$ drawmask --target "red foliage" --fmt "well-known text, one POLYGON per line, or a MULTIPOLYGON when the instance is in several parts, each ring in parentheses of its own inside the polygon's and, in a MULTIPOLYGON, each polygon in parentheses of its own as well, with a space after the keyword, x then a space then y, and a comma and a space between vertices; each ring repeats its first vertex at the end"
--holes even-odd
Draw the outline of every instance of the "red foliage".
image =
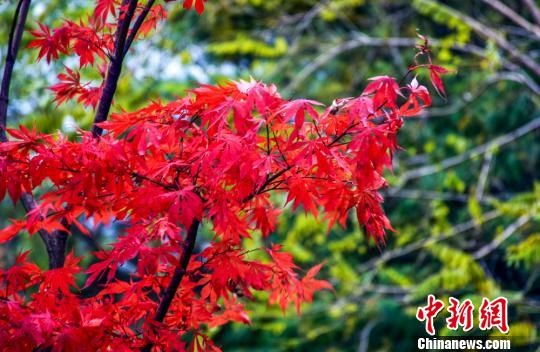
MULTIPOLYGON (((326 109, 316 101, 283 99, 274 86, 252 81, 229 82, 220 86, 203 85, 189 92, 188 96, 169 103, 154 102, 139 111, 114 114, 100 125, 107 132, 99 138, 81 130, 75 140, 59 135, 48 135, 25 129, 7 129, 13 140, 0 145, 0 201, 7 192, 16 203, 24 192, 43 191, 36 208, 0 232, 0 242, 8 241, 24 229, 32 235, 41 230, 71 229, 73 225, 88 234, 81 220, 90 219, 94 225, 124 224, 116 242, 94 254, 97 260, 84 270, 75 256, 70 253, 63 268, 42 271, 22 253, 13 267, 0 272, 0 347, 9 350, 28 350, 53 346, 53 351, 133 350, 149 344, 165 350, 219 350, 205 334, 206 328, 233 322, 250 323, 242 301, 253 298, 254 291, 267 291, 270 303, 285 309, 292 303, 299 312, 302 302, 311 302, 315 291, 332 288, 328 282, 315 278, 322 265, 312 268, 302 277, 291 256, 277 244, 260 252, 256 260, 243 246, 243 239, 260 233, 265 237, 274 231, 281 205, 270 200, 269 194, 281 194, 292 207, 326 219, 331 227, 336 221, 343 225, 350 211, 355 208, 359 223, 365 227, 366 233, 380 243, 391 226, 382 209, 378 190, 386 184, 382 171, 391 167, 393 151, 397 148, 396 135, 403 123, 402 117, 417 114, 430 103, 429 93, 415 81, 403 88, 390 76, 375 77, 359 97, 339 100, 326 109), (163 322, 152 321, 160 299, 178 267, 190 226, 201 221, 210 225, 215 237, 208 247, 191 258, 163 322), (136 264, 128 282, 116 277, 120 267, 129 262, 136 264), (99 293, 91 297, 81 295, 82 288, 76 285, 76 274, 84 279, 83 288, 99 286, 99 293)), ((119 1, 98 1, 93 17, 78 25, 69 21, 53 31, 42 25, 30 47, 40 48, 39 58, 56 59, 60 53, 79 56, 81 66, 95 66, 112 48, 111 30, 120 17, 119 1)), ((86 104, 95 105, 100 93, 81 84, 79 71, 67 68, 67 73, 59 75, 61 82, 50 88, 59 104, 76 96, 86 104)), ((147 32, 165 12, 157 7, 146 23, 147 32)), ((184 7, 203 11, 204 0, 184 1, 184 7)), ((437 79, 433 80, 438 91, 444 92, 437 79)), ((442 73, 436 66, 430 65, 431 72, 442 73)))

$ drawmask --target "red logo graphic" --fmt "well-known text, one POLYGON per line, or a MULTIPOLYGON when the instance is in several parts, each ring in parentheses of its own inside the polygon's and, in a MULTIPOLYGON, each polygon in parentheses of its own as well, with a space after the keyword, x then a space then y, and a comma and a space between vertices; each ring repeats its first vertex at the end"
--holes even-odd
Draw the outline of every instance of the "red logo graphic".
POLYGON ((490 302, 487 298, 483 298, 482 304, 479 309, 480 316, 479 317, 479 328, 482 330, 486 330, 491 329, 495 327, 499 329, 499 331, 506 334, 509 330, 507 318, 507 308, 508 302, 506 298, 502 297, 499 297, 491 301, 490 302))
MULTIPOLYGON (((508 302, 506 298, 502 297, 498 297, 490 301, 488 298, 483 298, 482 303, 478 310, 479 314, 479 328, 482 330, 488 330, 496 328, 502 333, 508 333, 509 329, 507 316, 508 302)), ((449 297, 449 305, 447 309, 450 315, 446 320, 447 327, 452 330, 457 330, 460 326, 465 332, 472 329, 474 321, 473 316, 475 308, 471 300, 467 299, 461 303, 457 298, 449 297)), ((425 330, 430 335, 435 335, 434 319, 443 309, 445 305, 443 301, 436 298, 433 294, 428 295, 427 305, 417 308, 416 318, 420 321, 425 323, 425 330)))
POLYGON ((436 299, 434 295, 428 295, 428 304, 423 307, 419 307, 416 314, 416 318, 420 321, 426 321, 425 326, 426 324, 426 330, 430 335, 434 335, 435 331, 433 321, 437 315, 444 307, 444 302, 440 300, 436 299))
POLYGON ((448 329, 457 330, 459 326, 463 326, 463 331, 468 331, 472 329, 473 325, 473 316, 474 306, 471 300, 467 299, 460 304, 459 300, 453 297, 449 298, 450 305, 447 309, 450 314, 450 317, 446 319, 448 329))

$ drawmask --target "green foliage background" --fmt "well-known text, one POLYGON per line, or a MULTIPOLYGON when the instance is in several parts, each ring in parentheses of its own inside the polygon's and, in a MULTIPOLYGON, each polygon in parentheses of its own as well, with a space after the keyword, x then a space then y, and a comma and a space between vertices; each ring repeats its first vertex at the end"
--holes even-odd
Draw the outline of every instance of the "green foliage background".
MULTIPOLYGON (((318 294, 314 304, 304 307, 300 317, 256 301, 248 304, 254 318, 251 326, 234 325, 212 331, 215 340, 227 351, 415 351, 417 337, 425 335, 422 324, 415 319, 416 308, 424 304, 429 293, 447 301, 448 297, 470 298, 478 308, 482 297, 506 296, 510 303, 509 316, 512 345, 526 351, 538 350, 540 321, 540 134, 536 127, 520 135, 514 131, 540 118, 540 78, 522 66, 492 39, 475 32, 470 19, 479 20, 498 31, 522 52, 540 63, 540 39, 518 28, 506 17, 480 1, 392 0, 209 0, 204 16, 184 12, 178 3, 169 4, 170 18, 150 39, 140 42, 130 55, 116 97, 116 106, 129 110, 141 106, 151 98, 172 99, 197 82, 211 82, 252 77, 277 84, 285 96, 314 98, 330 105, 333 98, 359 95, 369 77, 384 74, 402 77, 413 57, 416 31, 432 38, 436 62, 457 71, 445 80, 449 100, 435 99, 434 108, 426 115, 408 120, 398 140, 403 148, 396 156, 395 175, 388 175, 391 186, 387 189, 385 208, 397 232, 389 235, 384 248, 368 242, 352 216, 345 229, 334 228, 327 234, 324 222, 285 210, 280 227, 267 241, 282 241, 304 267, 326 261, 322 276, 331 281, 336 291, 318 294)), ((92 121, 92 111, 70 103, 56 110, 46 86, 52 84, 61 64, 34 63, 36 53, 23 49, 16 67, 9 124, 36 125, 38 129, 72 131, 75 125, 86 129, 92 121)), ((49 1, 35 2, 28 26, 33 28, 36 20, 49 23, 63 17, 72 18, 83 15, 90 5, 88 1, 49 1)), ((44 265, 44 253, 37 238, 22 238, 0 249, 0 265, 7 265, 18 250, 33 247, 32 256, 44 265)), ((5 44, 14 4, 0 3, 0 42, 5 44)), ((78 255, 89 252, 96 244, 76 234, 72 246, 78 255)), ((2 205, 0 221, 23 214, 5 201, 2 205)), ((520 0, 504 1, 532 23, 533 19, 520 0)), ((445 329, 444 313, 436 321, 438 336, 465 335, 445 329)), ((101 229, 95 239, 103 244, 111 241, 115 229, 101 229)), ((466 335, 479 336, 490 334, 475 328, 466 335)), ((249 247, 262 245, 257 235, 249 247)), ((3 62, 5 48, 0 51, 3 62)))

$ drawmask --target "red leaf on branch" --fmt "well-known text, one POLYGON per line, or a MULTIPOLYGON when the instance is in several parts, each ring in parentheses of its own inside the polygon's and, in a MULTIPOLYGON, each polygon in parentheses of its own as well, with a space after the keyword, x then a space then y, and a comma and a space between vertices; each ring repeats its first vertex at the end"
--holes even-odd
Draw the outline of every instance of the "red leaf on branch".
POLYGON ((59 53, 67 53, 67 47, 66 45, 69 40, 66 35, 65 30, 61 29, 57 30, 52 35, 48 26, 38 22, 39 30, 33 30, 29 32, 36 38, 29 43, 27 47, 30 48, 39 48, 38 61, 45 57, 47 62, 58 59, 59 57, 59 53))
POLYGON ((96 6, 94 12, 94 18, 102 22, 105 22, 110 13, 111 14, 116 17, 116 9, 120 3, 118 0, 96 0, 96 6))
POLYGON ((0 243, 2 243, 6 242, 10 240, 14 237, 25 227, 25 223, 24 221, 12 220, 12 224, 0 230, 0 243))
MULTIPOLYGON (((98 248, 84 272, 85 283, 82 294, 76 294, 80 260, 69 254, 63 267, 43 272, 23 254, 11 268, 0 272, 0 286, 8 303, 0 305, 0 326, 9 333, 0 336, 18 350, 86 348, 90 350, 138 350, 150 341, 157 350, 185 350, 188 333, 194 339, 188 347, 195 350, 218 350, 203 330, 233 322, 250 323, 242 301, 259 297, 255 291, 265 291, 269 303, 278 305, 283 311, 294 305, 299 313, 303 302, 311 302, 315 292, 332 288, 328 282, 317 278, 323 265, 312 266, 302 278, 303 271, 281 245, 273 245, 254 260, 242 239, 270 234, 277 228, 282 199, 317 219, 319 212, 328 222, 328 231, 338 222, 345 227, 353 209, 367 237, 381 244, 392 227, 383 210, 380 190, 388 184, 383 173, 390 168, 404 117, 419 114, 432 102, 428 91, 414 79, 406 88, 387 75, 373 78, 360 96, 336 100, 326 109, 320 103, 303 99, 289 101, 280 96, 275 86, 255 80, 230 82, 218 86, 204 85, 169 103, 154 101, 137 111, 119 111, 98 125, 107 130, 98 138, 82 130, 74 137, 57 133, 51 136, 22 127, 7 130, 13 140, 0 144, 0 199, 8 192, 15 202, 23 193, 39 190, 40 198, 25 217, 0 230, 0 242, 8 241, 25 228, 31 235, 40 230, 48 230, 52 244, 58 231, 81 231, 91 240, 94 233, 85 227, 101 228, 103 233, 114 233, 113 243, 98 248), (214 238, 195 243, 194 225, 204 224, 200 231, 211 231, 214 238)), ((54 31, 41 24, 29 46, 39 48, 39 59, 56 60, 60 53, 70 53, 80 64, 58 75, 59 82, 50 88, 58 105, 72 98, 87 106, 97 106, 104 84, 81 83, 82 66, 106 79, 119 21, 106 22, 109 17, 118 15, 118 1, 99 0, 93 16, 77 23, 66 20, 54 31)), ((431 80, 438 93, 445 94, 440 77, 447 70, 431 64, 426 40, 416 58, 427 55, 429 64, 418 64, 408 71, 429 67, 431 80)), ((144 36, 165 16, 163 8, 154 6, 140 31, 144 36)), ((183 7, 203 12, 205 0, 186 0, 183 7)), ((143 12, 139 5, 134 18, 143 12)))
POLYGON ((80 77, 80 73, 71 69, 68 67, 66 67, 67 73, 59 73, 58 78, 61 82, 48 88, 55 93, 55 97, 53 101, 59 105, 68 100, 72 99, 81 92, 80 77))
POLYGON ((441 74, 445 74, 449 72, 446 68, 439 66, 431 64, 427 67, 429 67, 431 83, 437 92, 441 97, 446 98, 446 94, 443 83, 440 77, 441 74))
POLYGON ((191 9, 194 3, 197 13, 200 15, 203 13, 204 9, 204 3, 208 0, 184 0, 183 7, 186 9, 191 9))

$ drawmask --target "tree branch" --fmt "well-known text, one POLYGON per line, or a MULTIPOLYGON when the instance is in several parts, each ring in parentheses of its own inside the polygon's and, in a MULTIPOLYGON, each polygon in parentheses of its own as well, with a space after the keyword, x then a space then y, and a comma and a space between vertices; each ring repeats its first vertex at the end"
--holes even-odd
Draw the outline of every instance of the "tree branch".
MULTIPOLYGON (((284 89, 285 95, 289 94, 295 90, 299 85, 320 68, 338 56, 346 52, 362 47, 412 47, 418 42, 418 38, 400 37, 378 38, 374 37, 370 37, 364 33, 356 32, 353 38, 323 50, 321 54, 308 65, 304 67, 284 89)), ((471 45, 454 45, 451 49, 461 51, 483 57, 485 56, 484 49, 471 45)), ((440 46, 441 42, 433 38, 430 42, 432 46, 440 46)))
MULTIPOLYGON (((99 137, 103 131, 97 124, 106 120, 109 114, 113 99, 121 72, 126 48, 132 43, 127 41, 130 26, 138 4, 138 0, 123 0, 121 6, 121 11, 119 15, 119 21, 115 39, 115 44, 113 56, 111 57, 102 94, 98 103, 97 111, 94 120, 92 131, 93 137, 99 137)), ((46 242, 49 255, 49 266, 53 268, 62 267, 64 263, 67 243, 67 233, 63 231, 53 231, 46 242)), ((131 41, 133 40, 143 21, 154 1, 150 0, 147 5, 148 11, 141 13, 138 18, 137 22, 131 32, 133 37, 131 41)), ((61 222, 65 222, 64 218, 61 222)))
POLYGON ((531 14, 537 24, 540 25, 540 9, 536 3, 535 4, 535 0, 523 0, 523 1, 527 7, 528 7, 531 12, 531 14))
POLYGON ((496 10, 501 14, 520 26, 524 29, 532 33, 537 37, 540 38, 540 27, 536 25, 531 23, 517 13, 507 5, 498 0, 482 0, 482 1, 496 10))
POLYGON ((126 42, 123 54, 125 56, 129 50, 137 34, 149 12, 155 1, 156 0, 149 0, 144 8, 137 18, 126 42))
MULTIPOLYGON (((68 234, 66 231, 56 230, 50 233, 42 229, 42 230, 37 231, 44 242, 48 255, 49 269, 55 269, 63 267, 65 262, 65 256, 68 234)), ((32 195, 28 193, 23 193, 20 200, 27 213, 36 208, 36 203, 32 195)), ((62 219, 61 224, 67 228, 68 225, 66 220, 62 219)))
POLYGON ((411 117, 411 119, 418 119, 447 116, 454 114, 472 104, 485 93, 486 93, 491 86, 502 81, 512 81, 523 85, 527 88, 534 94, 540 96, 540 86, 524 74, 520 72, 507 71, 498 73, 488 78, 483 86, 475 92, 466 92, 462 94, 461 99, 457 100, 454 104, 439 108, 430 108, 416 116, 411 117))
POLYGON ((481 36, 494 41, 498 46, 508 53, 510 57, 534 73, 538 77, 540 77, 540 65, 532 58, 519 50, 506 39, 496 30, 461 12, 460 12, 453 8, 445 5, 439 4, 440 6, 444 6, 450 15, 464 22, 476 33, 481 36))
POLYGON ((0 141, 4 142, 8 140, 5 132, 5 128, 7 125, 7 111, 9 99, 9 92, 13 70, 21 40, 31 0, 20 0, 17 6, 9 35, 6 59, 0 92, 0 141))
POLYGON ((115 38, 115 43, 114 52, 108 68, 104 87, 98 105, 92 129, 92 133, 95 137, 99 137, 104 129, 96 125, 107 120, 116 90, 118 81, 121 73, 124 56, 124 51, 129 28, 137 6, 138 0, 123 0, 121 7, 123 11, 120 11, 118 27, 115 38), (127 6, 127 9, 123 9, 127 6))
POLYGON ((530 221, 532 217, 529 213, 520 217, 513 223, 504 230, 500 236, 498 236, 492 241, 475 252, 473 256, 476 260, 480 259, 488 255, 503 243, 507 239, 517 231, 523 226, 530 221))
MULTIPOLYGON (((395 198, 401 198, 423 200, 438 200, 452 202, 467 203, 469 200, 469 195, 465 194, 446 192, 429 191, 425 190, 413 189, 400 189, 397 191, 392 192, 390 191, 382 191, 381 193, 384 197, 395 198)), ((494 197, 482 195, 482 196, 478 201, 483 204, 488 204, 495 199, 494 197)))
MULTIPOLYGON (((7 124, 7 111, 9 100, 9 92, 13 70, 23 34, 31 0, 20 0, 17 6, 14 16, 9 36, 7 50, 6 62, 4 70, 0 92, 0 141, 7 142, 7 137, 5 131, 7 124)), ((65 249, 67 242, 67 232, 58 230, 50 233, 44 230, 39 230, 38 232, 44 243, 48 254, 49 269, 54 269, 63 267, 65 260, 65 249)), ((36 205, 35 201, 31 193, 22 193, 20 200, 27 213, 34 209, 36 205)), ((67 228, 67 223, 63 219, 62 224, 67 228)))
POLYGON ((488 178, 492 163, 494 151, 490 150, 484 155, 484 160, 479 176, 475 194, 475 198, 479 201, 483 200, 485 190, 488 182, 488 178))
POLYGON ((511 132, 500 136, 484 144, 475 147, 463 153, 446 159, 436 164, 428 165, 415 169, 404 172, 400 180, 402 185, 403 184, 410 180, 430 175, 457 165, 465 161, 485 153, 494 148, 501 147, 508 144, 534 130, 540 128, 540 117, 538 117, 533 120, 511 132))
MULTIPOLYGON (((173 275, 168 285, 162 293, 159 305, 154 316, 153 320, 157 322, 163 322, 164 319, 171 305, 180 284, 186 272, 191 256, 193 252, 197 236, 198 228, 201 221, 194 219, 189 229, 182 245, 182 252, 180 257, 178 266, 176 267, 173 275)), ((144 352, 150 352, 153 344, 149 343, 141 350, 144 352)))
POLYGON ((369 348, 369 340, 370 334, 374 327, 378 324, 378 320, 370 320, 364 327, 361 331, 360 335, 360 339, 357 351, 360 352, 368 352, 369 348))
MULTIPOLYGON (((121 72, 126 49, 132 42, 144 19, 153 3, 153 0, 150 0, 145 9, 138 17, 134 27, 131 32, 130 41, 128 38, 129 29, 138 4, 138 0, 123 0, 121 6, 121 11, 119 15, 119 20, 118 27, 115 38, 115 44, 113 56, 111 57, 102 94, 98 103, 97 110, 92 129, 92 133, 94 137, 99 137, 104 130, 96 125, 106 120, 109 114, 113 99, 121 72)), ((48 238, 46 242, 49 255, 49 266, 58 267, 62 267, 64 263, 67 241, 67 233, 60 231, 54 231, 48 238)))
MULTIPOLYGON (((475 219, 453 226, 448 232, 440 234, 432 235, 431 237, 417 241, 393 250, 385 252, 380 256, 370 260, 362 264, 357 267, 357 272, 362 273, 381 265, 393 259, 398 258, 411 253, 424 247, 452 237, 475 228, 480 225, 475 219)), ((484 214, 482 223, 485 223, 499 216, 501 214, 495 210, 484 214)))
MULTIPOLYGON (((123 57, 123 49, 130 23, 137 4, 137 0, 124 0, 122 3, 122 8, 129 5, 125 13, 121 12, 119 17, 121 18, 115 41, 115 52, 108 69, 105 86, 99 102, 98 109, 94 122, 93 133, 96 137, 101 135, 102 129, 94 125, 99 122, 105 121, 109 112, 113 96, 115 92, 122 65, 123 57)), ((65 261, 68 232, 57 230, 50 233, 42 230, 38 232, 45 243, 49 259, 49 269, 54 269, 63 267, 65 261)), ((31 194, 26 193, 21 196, 21 201, 27 212, 37 207, 31 194)), ((68 225, 66 220, 62 219, 62 223, 66 228, 68 225)), ((24 20, 20 26, 21 36, 24 25, 24 20)), ((30 3, 30 0, 21 0, 25 3, 30 3)), ((21 21, 23 16, 21 7, 21 21)), ((4 100, 7 107, 7 99, 4 100)), ((25 7, 27 12, 29 8, 25 7)), ((24 18, 27 17, 25 12, 24 18)))

